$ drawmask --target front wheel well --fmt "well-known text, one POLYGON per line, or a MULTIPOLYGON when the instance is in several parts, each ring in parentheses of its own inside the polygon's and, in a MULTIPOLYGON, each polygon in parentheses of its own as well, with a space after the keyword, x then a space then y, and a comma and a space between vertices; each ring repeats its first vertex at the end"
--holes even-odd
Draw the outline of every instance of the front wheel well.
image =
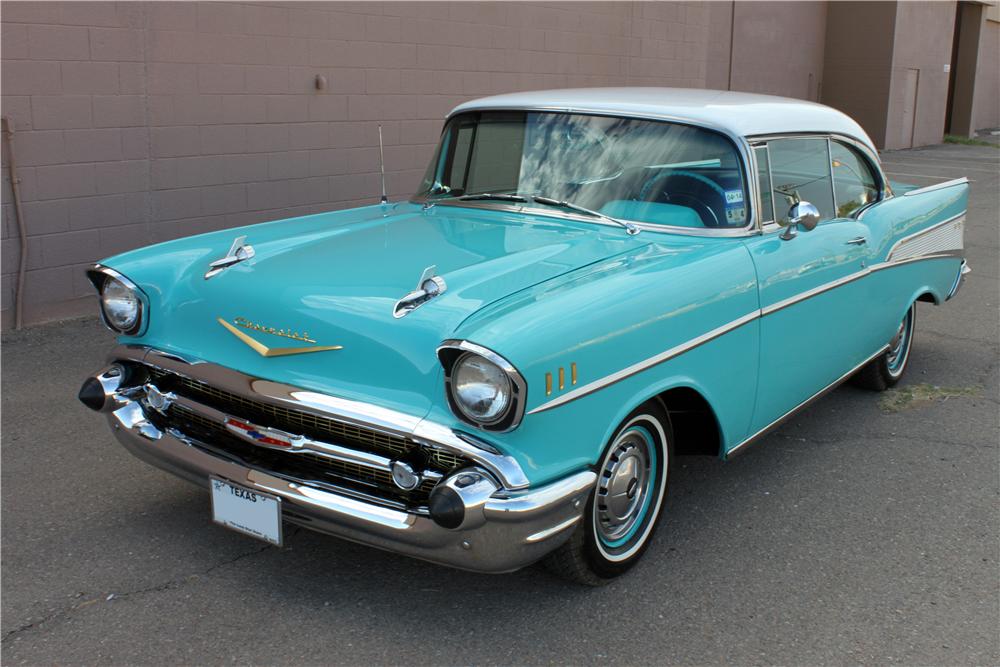
POLYGON ((673 432, 675 455, 720 455, 720 432, 714 412, 709 404, 699 392, 689 387, 678 387, 663 392, 656 397, 668 414, 673 432))
POLYGON ((940 301, 933 293, 929 291, 925 291, 916 298, 916 301, 922 302, 926 302, 931 303, 935 305, 940 305, 940 301))

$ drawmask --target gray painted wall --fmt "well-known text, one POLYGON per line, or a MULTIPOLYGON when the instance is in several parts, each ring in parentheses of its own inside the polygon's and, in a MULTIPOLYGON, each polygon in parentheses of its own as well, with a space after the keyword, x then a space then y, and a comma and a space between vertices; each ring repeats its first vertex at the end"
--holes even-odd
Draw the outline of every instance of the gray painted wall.
MULTIPOLYGON (((500 92, 558 87, 616 85, 705 86, 709 6, 693 3, 229 3, 3 2, 2 113, 13 120, 30 251, 25 292, 25 318, 30 322, 94 311, 83 268, 102 257, 147 244, 206 231, 372 202, 378 193, 377 124, 383 123, 390 196, 400 198, 413 191, 448 110, 467 99, 500 92), (315 76, 326 76, 328 88, 316 91, 315 76)), ((0 290, 5 325, 9 323, 18 247, 6 167, 3 190, 2 279, 0 290)))
MULTIPOLYGON (((900 146, 901 71, 920 69, 915 142, 932 144, 941 138, 955 3, 837 2, 552 2, 417 3, 403 2, 4 2, 2 8, 2 113, 13 120, 29 250, 24 297, 27 323, 94 312, 93 296, 82 269, 104 256, 186 235, 372 202, 378 195, 377 125, 383 124, 389 195, 397 199, 414 190, 448 111, 463 100, 508 91, 581 86, 638 85, 725 88, 821 100, 854 116, 881 146, 900 146), (316 75, 326 78, 326 89, 316 90, 316 75)), ((998 126, 997 23, 988 20, 981 43, 974 116, 982 126, 998 126)), ((18 249, 5 147, 2 195, 0 298, 3 327, 10 325, 18 249)))

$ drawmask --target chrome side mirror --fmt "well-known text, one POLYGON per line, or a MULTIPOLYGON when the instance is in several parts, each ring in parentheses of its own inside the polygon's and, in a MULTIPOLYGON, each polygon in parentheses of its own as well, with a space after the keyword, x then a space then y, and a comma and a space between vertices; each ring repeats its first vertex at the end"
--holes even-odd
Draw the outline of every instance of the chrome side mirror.
POLYGON ((806 201, 800 201, 791 207, 788 214, 788 220, 785 226, 785 229, 779 237, 783 240, 791 240, 796 236, 800 227, 804 231, 811 231, 816 227, 820 219, 820 214, 817 208, 812 204, 806 201))

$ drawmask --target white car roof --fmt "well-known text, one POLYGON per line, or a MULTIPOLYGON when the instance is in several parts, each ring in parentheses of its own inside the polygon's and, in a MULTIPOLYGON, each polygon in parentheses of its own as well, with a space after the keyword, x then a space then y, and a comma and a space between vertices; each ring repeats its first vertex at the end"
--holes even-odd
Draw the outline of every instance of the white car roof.
POLYGON ((730 91, 676 88, 630 87, 626 88, 596 88, 548 90, 505 94, 473 100, 459 105, 450 114, 479 109, 523 109, 604 113, 627 116, 653 116, 689 121, 722 129, 733 135, 745 137, 781 133, 838 133, 862 141, 877 155, 874 144, 858 123, 844 113, 824 105, 796 99, 730 91))

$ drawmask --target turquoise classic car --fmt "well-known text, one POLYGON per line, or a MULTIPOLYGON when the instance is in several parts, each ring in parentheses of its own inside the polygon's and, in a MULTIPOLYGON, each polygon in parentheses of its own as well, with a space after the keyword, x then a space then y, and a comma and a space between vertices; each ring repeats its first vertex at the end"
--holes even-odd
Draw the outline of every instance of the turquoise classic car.
POLYGON ((209 488, 215 522, 279 545, 284 521, 444 565, 484 572, 506 572, 543 560, 557 572, 582 583, 603 584, 636 564, 660 519, 675 456, 706 453, 726 459, 744 450, 786 417, 849 377, 876 391, 896 384, 907 368, 919 300, 940 304, 953 297, 964 279, 963 230, 968 191, 965 178, 922 188, 888 184, 873 143, 857 123, 834 109, 803 101, 730 92, 639 88, 548 91, 497 96, 462 104, 449 115, 424 180, 412 198, 184 238, 105 259, 90 271, 105 322, 120 338, 105 367, 86 380, 79 394, 85 405, 106 414, 115 437, 138 458, 209 488))

